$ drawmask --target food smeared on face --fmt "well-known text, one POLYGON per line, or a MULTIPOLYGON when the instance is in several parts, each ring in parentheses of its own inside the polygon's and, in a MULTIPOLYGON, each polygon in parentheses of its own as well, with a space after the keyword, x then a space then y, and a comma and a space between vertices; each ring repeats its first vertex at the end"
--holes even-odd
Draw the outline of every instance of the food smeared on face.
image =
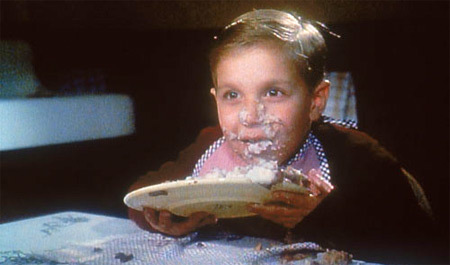
POLYGON ((262 160, 274 161, 279 164, 284 162, 297 151, 305 137, 311 125, 310 113, 312 98, 296 70, 293 64, 280 47, 271 43, 262 43, 247 47, 236 48, 229 51, 218 62, 216 70, 216 88, 211 90, 216 99, 220 124, 225 137, 234 152, 250 164, 256 164, 262 160))

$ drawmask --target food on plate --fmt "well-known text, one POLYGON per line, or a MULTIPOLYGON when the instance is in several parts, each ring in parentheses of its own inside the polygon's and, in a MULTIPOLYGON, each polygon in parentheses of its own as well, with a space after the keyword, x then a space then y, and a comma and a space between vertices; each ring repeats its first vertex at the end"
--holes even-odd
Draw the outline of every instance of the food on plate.
POLYGON ((279 190, 304 193, 310 193, 315 194, 315 187, 311 183, 307 176, 303 174, 301 170, 298 170, 290 166, 284 168, 280 168, 275 161, 260 160, 258 164, 234 168, 233 170, 229 171, 218 169, 213 170, 200 178, 205 179, 231 179, 235 178, 248 179, 253 182, 264 186, 272 190, 272 191, 279 190))
POLYGON ((258 164, 240 167, 235 167, 232 171, 227 171, 219 169, 215 169, 200 178, 225 178, 229 179, 236 178, 242 178, 251 180, 254 183, 265 185, 270 185, 276 181, 279 172, 278 167, 276 161, 271 161, 261 160, 258 164))

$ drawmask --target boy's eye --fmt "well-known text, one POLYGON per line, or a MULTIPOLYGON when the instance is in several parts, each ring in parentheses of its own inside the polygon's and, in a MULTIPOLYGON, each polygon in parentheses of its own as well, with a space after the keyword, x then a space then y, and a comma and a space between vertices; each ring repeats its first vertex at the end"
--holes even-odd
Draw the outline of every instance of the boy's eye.
POLYGON ((239 96, 237 92, 231 91, 229 92, 228 92, 224 94, 224 98, 229 99, 235 99, 239 97, 237 96, 239 96))
POLYGON ((266 96, 271 97, 278 97, 283 95, 283 92, 279 91, 281 90, 275 89, 269 89, 271 90, 267 91, 266 96))

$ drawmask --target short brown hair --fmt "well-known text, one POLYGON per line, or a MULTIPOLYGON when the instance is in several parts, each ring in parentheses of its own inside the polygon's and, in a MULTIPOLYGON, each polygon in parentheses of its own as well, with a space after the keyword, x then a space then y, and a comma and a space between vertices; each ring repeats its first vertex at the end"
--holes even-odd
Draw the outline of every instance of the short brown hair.
POLYGON ((243 14, 232 21, 232 23, 225 27, 219 36, 214 37, 214 44, 209 55, 210 65, 214 84, 217 85, 216 82, 215 70, 220 59, 226 52, 234 48, 250 46, 259 43, 268 41, 275 42, 287 52, 288 58, 292 59, 302 79, 311 91, 321 82, 324 76, 324 72, 327 48, 323 36, 314 24, 321 25, 320 23, 304 19, 291 13, 269 9, 256 10, 243 14))

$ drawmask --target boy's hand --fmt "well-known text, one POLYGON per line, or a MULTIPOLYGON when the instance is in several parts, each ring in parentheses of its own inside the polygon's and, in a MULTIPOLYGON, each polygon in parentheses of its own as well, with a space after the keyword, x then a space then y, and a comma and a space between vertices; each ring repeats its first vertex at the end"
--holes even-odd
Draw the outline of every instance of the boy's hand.
POLYGON ((311 170, 308 175, 308 179, 312 182, 313 188, 313 192, 310 194, 306 194, 280 190, 272 191, 270 200, 263 204, 254 204, 248 205, 248 210, 259 215, 264 218, 288 228, 292 228, 302 221, 304 217, 305 217, 314 210, 317 206, 331 191, 333 187, 322 181, 318 174, 320 174, 315 170, 311 170))
POLYGON ((194 231, 203 226, 217 223, 217 219, 215 216, 205 212, 196 212, 185 218, 177 217, 168 211, 164 210, 159 211, 149 208, 144 207, 143 213, 146 220, 150 225, 151 227, 159 232, 173 236, 182 236, 194 231), (176 218, 181 220, 175 220, 176 218))

